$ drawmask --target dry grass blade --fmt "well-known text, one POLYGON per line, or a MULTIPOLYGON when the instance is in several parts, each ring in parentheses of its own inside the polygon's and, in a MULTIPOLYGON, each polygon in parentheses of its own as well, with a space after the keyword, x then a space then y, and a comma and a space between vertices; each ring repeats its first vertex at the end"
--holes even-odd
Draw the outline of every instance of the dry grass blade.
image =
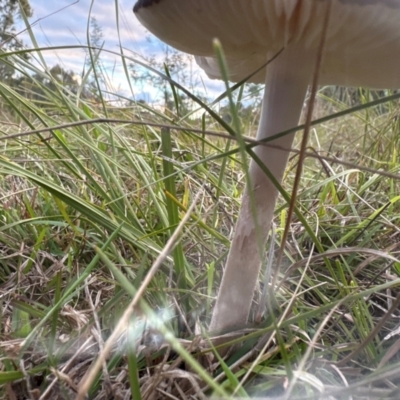
MULTIPOLYGON (((340 256, 346 254, 352 254, 356 253, 365 254, 371 255, 374 259, 378 258, 382 258, 390 260, 394 262, 400 262, 398 258, 391 255, 386 252, 378 250, 365 248, 349 247, 351 248, 338 248, 331 250, 326 251, 325 253, 312 256, 310 260, 306 259, 301 260, 293 264, 289 268, 286 272, 282 282, 284 282, 291 273, 297 269, 304 266, 309 262, 314 263, 325 258, 332 258, 340 256)), ((364 262, 360 265, 364 266, 364 262)))
POLYGON ((200 195, 200 192, 199 192, 180 223, 160 254, 153 264, 137 291, 136 295, 132 300, 122 316, 113 332, 104 345, 104 347, 93 365, 89 370, 87 376, 84 377, 79 387, 79 391, 76 400, 84 400, 84 399, 92 384, 96 376, 110 352, 116 340, 128 324, 136 306, 137 305, 155 274, 171 251, 176 244, 185 225, 189 220, 200 195))
POLYGON ((393 317, 393 312, 397 310, 400 304, 400 294, 398 294, 395 300, 390 308, 384 316, 380 320, 373 329, 368 335, 362 343, 353 351, 337 363, 338 368, 339 367, 344 365, 351 360, 368 345, 382 328, 387 320, 393 317))
MULTIPOLYGON (((7 81, 0 77, 0 270, 1 319, 0 342, 0 399, 71 400, 83 389, 92 400, 136 398, 143 400, 229 398, 236 393, 244 398, 281 399, 399 399, 399 315, 397 308, 400 284, 399 233, 400 198, 399 91, 330 87, 315 88, 319 73, 325 83, 331 50, 324 52, 322 71, 318 67, 322 53, 324 35, 315 35, 314 46, 291 47, 290 28, 284 42, 263 40, 276 45, 240 83, 229 84, 232 69, 226 70, 226 87, 219 89, 215 82, 204 91, 202 78, 191 67, 192 60, 166 46, 144 60, 128 53, 125 30, 107 36, 104 46, 38 46, 33 29, 27 29, 26 48, 6 49, 0 64, 16 71, 7 81), (275 183, 280 194, 274 215, 275 236, 270 237, 270 265, 274 265, 282 236, 286 236, 279 284, 273 288, 280 314, 276 321, 265 312, 268 272, 257 282, 249 319, 257 324, 206 339, 215 299, 245 184, 243 169, 248 160, 239 155, 254 157, 264 179, 268 174, 268 160, 291 154, 281 185, 275 183), (203 191, 182 237, 178 264, 170 254, 161 265, 154 263, 183 217, 188 218, 192 194, 203 191), (314 79, 306 123, 298 126, 290 107, 300 88, 296 108, 300 114, 307 86, 314 79), (64 70, 77 52, 90 52, 91 65, 82 72, 64 70), (279 119, 282 112, 286 124, 269 125, 274 136, 257 140, 252 138, 263 121, 279 119), (264 75, 265 59, 271 60, 267 90, 260 85, 246 83, 246 79, 264 75), (271 93, 269 118, 260 118, 261 93, 271 93), (209 340, 230 345, 225 358, 217 358, 209 340), (119 336, 120 328, 139 298, 139 303, 126 330, 119 336), (57 50, 60 66, 46 65, 48 55, 57 50), (309 138, 294 137, 294 145, 282 139, 305 130, 309 138), (297 84, 283 85, 286 72, 299 78, 297 84), (291 188, 295 217, 287 217, 291 188), (119 37, 118 52, 107 49, 114 37, 119 37), (139 102, 144 88, 152 97, 139 102), (166 147, 164 127, 172 131, 166 147), (306 75, 298 66, 308 60, 306 75), (116 57, 112 70, 108 68, 110 57, 116 57), (115 78, 123 84, 115 89, 115 78)), ((387 11, 385 2, 373 1, 367 6, 358 3, 357 24, 334 23, 325 46, 344 31, 368 22, 363 31, 335 47, 340 50, 368 40, 363 33, 375 32, 370 49, 387 43, 390 37, 380 38, 374 24, 392 18, 398 6, 387 11), (381 8, 380 19, 369 13, 376 4, 381 8)), ((300 9, 291 5, 318 5, 320 12, 311 24, 323 26, 326 7, 333 3, 332 16, 354 1, 271 1, 284 13, 289 11, 297 23, 300 9)), ((384 74, 384 60, 399 60, 391 55, 358 65, 359 71, 375 68, 377 78, 398 79, 398 75, 384 74)), ((133 17, 114 0, 116 30, 133 17)), ((259 10, 260 0, 241 0, 246 10, 259 10)), ((79 37, 80 42, 90 41, 90 20, 97 12, 93 1, 85 38, 79 37)), ((146 55, 149 42, 141 37, 136 43, 146 55)), ((79 0, 60 12, 81 11, 79 0)), ((230 68, 230 47, 221 42, 230 68)), ((347 63, 357 50, 336 61, 347 63)), ((237 290, 242 289, 249 275, 245 272, 237 290)), ((238 309, 229 302, 228 312, 234 315, 238 309)), ((207 15, 225 2, 217 0, 207 15)), ((148 10, 171 3, 158 1, 148 10)), ((257 209, 266 205, 264 192, 257 209)), ((240 264, 247 266, 251 251, 240 264)), ((180 2, 183 8, 197 0, 180 2)), ((101 19, 108 27, 113 18, 101 19)))

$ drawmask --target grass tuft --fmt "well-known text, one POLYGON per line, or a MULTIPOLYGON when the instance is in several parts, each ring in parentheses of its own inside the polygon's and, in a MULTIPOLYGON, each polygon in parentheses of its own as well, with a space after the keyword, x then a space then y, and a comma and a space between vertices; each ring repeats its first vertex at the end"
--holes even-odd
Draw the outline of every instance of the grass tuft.
MULTIPOLYGON (((198 96, 174 81, 168 68, 159 72, 121 52, 120 57, 131 86, 128 65, 132 62, 166 80, 174 96, 170 107, 161 110, 153 105, 132 101, 113 93, 119 104, 111 103, 98 75, 97 101, 86 95, 83 86, 73 91, 49 73, 49 68, 38 67, 20 57, 22 50, 10 54, 7 60, 31 86, 22 90, 0 83, 0 285, 1 292, 0 395, 4 398, 74 399, 86 384, 91 399, 122 398, 142 399, 191 398, 310 398, 397 399, 399 395, 399 321, 398 308, 400 279, 399 214, 398 94, 322 88, 319 93, 297 203, 275 294, 283 313, 275 320, 266 313, 257 316, 265 287, 262 276, 254 300, 251 321, 258 320, 246 329, 226 335, 231 347, 222 359, 206 333, 246 179, 243 168, 253 145, 248 138, 257 129, 257 111, 249 118, 240 111, 245 87, 238 84, 215 100, 198 96), (137 293, 141 293, 126 322, 97 371, 93 367, 137 293), (186 217, 174 247, 166 254, 166 244, 186 217), (182 99, 191 98, 198 111, 183 110, 182 99), (217 112, 227 106, 232 115, 232 125, 217 112), (149 279, 149 272, 161 255, 165 257, 149 279)), ((294 151, 285 175, 275 219, 275 233, 268 244, 276 258, 286 221, 288 193, 292 187, 298 155, 294 151)), ((41 47, 28 51, 44 63, 41 47)), ((102 57, 92 59, 94 71, 102 57)))

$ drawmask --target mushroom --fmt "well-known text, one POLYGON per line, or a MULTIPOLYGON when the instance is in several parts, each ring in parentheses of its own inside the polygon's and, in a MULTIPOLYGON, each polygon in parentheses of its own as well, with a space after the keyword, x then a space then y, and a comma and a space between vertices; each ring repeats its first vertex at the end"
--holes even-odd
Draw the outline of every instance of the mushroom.
MULTIPOLYGON (((220 72, 213 51, 213 39, 217 37, 222 44, 226 57, 231 81, 240 81, 271 60, 266 69, 254 75, 250 81, 265 84, 261 118, 256 139, 261 140, 290 129, 297 125, 308 86, 311 82, 324 26, 326 11, 329 6, 329 23, 326 27, 322 60, 319 70, 319 83, 344 86, 360 86, 387 89, 400 87, 400 0, 138 0, 134 7, 134 12, 141 23, 151 32, 163 41, 179 50, 195 55, 197 62, 211 78, 220 78, 220 72)), ((249 173, 251 188, 247 187, 243 196, 241 208, 210 326, 210 331, 222 332, 243 326, 247 321, 263 255, 259 250, 259 237, 265 247, 277 196, 277 188, 252 159, 249 173), (254 219, 248 191, 252 191, 256 214, 254 219)), ((283 150, 291 147, 294 134, 288 134, 270 142, 274 147, 257 146, 254 151, 276 179, 281 182, 289 153, 283 150)))

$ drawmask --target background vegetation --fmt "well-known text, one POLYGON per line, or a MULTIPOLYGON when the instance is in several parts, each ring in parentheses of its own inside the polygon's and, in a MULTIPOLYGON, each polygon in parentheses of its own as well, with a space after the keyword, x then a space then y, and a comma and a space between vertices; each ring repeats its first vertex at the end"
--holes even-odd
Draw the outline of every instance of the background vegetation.
MULTIPOLYGON (((89 18, 92 35, 86 70, 79 74, 46 64, 39 48, 26 50, 17 39, 2 51, 0 62, 0 196, 0 297, 1 301, 0 394, 4 399, 77 399, 87 388, 90 399, 203 399, 211 396, 244 398, 399 399, 399 301, 399 126, 397 94, 321 87, 297 204, 307 225, 294 218, 276 293, 282 313, 276 319, 266 313, 262 296, 266 286, 261 277, 248 329, 228 335, 231 347, 222 360, 209 339, 207 328, 245 182, 225 95, 210 100, 200 93, 186 71, 187 59, 167 48, 164 66, 149 57, 147 64, 120 54, 130 85, 156 85, 163 88, 162 107, 115 95, 111 103, 101 60, 102 33, 97 21, 89 18), (29 61, 32 50, 44 68, 29 61), (176 235, 175 247, 167 241, 176 235)), ((239 85, 234 92, 234 106, 246 135, 253 135, 258 122, 258 86, 239 85)), ((277 254, 286 219, 287 205, 281 198, 268 248, 272 258, 277 254)), ((16 2, 0 2, 4 32, 12 39, 12 20, 17 14, 16 2)), ((290 192, 298 156, 293 152, 284 180, 284 188, 290 192)), ((23 3, 26 16, 31 14, 28 3, 23 3)))

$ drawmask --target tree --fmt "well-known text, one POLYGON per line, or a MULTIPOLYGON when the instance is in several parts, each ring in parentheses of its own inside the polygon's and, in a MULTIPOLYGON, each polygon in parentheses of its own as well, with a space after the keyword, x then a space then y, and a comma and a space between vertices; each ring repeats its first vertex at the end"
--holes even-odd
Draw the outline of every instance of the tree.
MULTIPOLYGON (((160 56, 152 55, 145 57, 145 60, 150 67, 165 74, 167 70, 173 80, 190 89, 192 93, 201 98, 200 94, 196 92, 196 87, 201 86, 198 82, 194 82, 194 77, 190 67, 191 62, 193 62, 193 57, 178 51, 166 45, 162 45, 162 50, 160 56)), ((157 88, 159 90, 158 97, 151 99, 155 102, 160 101, 166 110, 172 110, 176 108, 175 101, 171 85, 166 79, 152 72, 148 69, 138 64, 132 64, 129 66, 132 79, 134 80, 136 86, 141 87, 145 93, 147 87, 157 88)), ((177 94, 179 114, 185 114, 190 108, 191 100, 186 96, 178 91, 177 94)))
POLYGON ((102 28, 97 21, 96 17, 91 17, 90 22, 89 45, 91 49, 87 51, 85 64, 88 69, 93 67, 93 74, 91 74, 91 78, 88 83, 89 89, 92 93, 94 97, 99 98, 100 94, 101 87, 100 86, 105 87, 105 80, 102 73, 99 58, 100 52, 102 47, 104 43, 104 38, 102 28))
POLYGON ((90 68, 92 66, 92 62, 91 55, 94 61, 98 58, 100 51, 99 49, 103 46, 104 39, 102 28, 97 21, 96 17, 91 17, 90 20, 89 46, 93 48, 90 55, 89 49, 87 52, 85 65, 90 68))
POLYGON ((15 70, 13 66, 4 55, 7 51, 11 51, 20 49, 24 46, 22 40, 17 37, 15 26, 16 18, 20 17, 22 10, 27 17, 32 16, 32 10, 29 3, 29 0, 0 0, 0 80, 8 82, 11 80, 15 70))
MULTIPOLYGON (((190 90, 191 94, 206 102, 208 100, 201 91, 203 84, 199 74, 197 73, 198 69, 191 64, 195 64, 194 57, 190 55, 186 54, 162 43, 160 52, 142 57, 149 66, 165 75, 167 70, 171 78, 176 82, 190 90)), ((139 64, 130 63, 129 67, 131 76, 134 82, 135 87, 142 90, 142 94, 148 92, 149 88, 158 89, 157 95, 152 94, 151 102, 160 104, 167 110, 173 110, 179 115, 184 115, 189 111, 196 107, 190 98, 177 89, 174 93, 170 82, 163 77, 154 73, 149 69, 139 64)), ((251 83, 244 85, 243 90, 240 90, 240 96, 241 102, 238 110, 241 118, 244 120, 254 119, 254 110, 261 104, 262 98, 262 91, 263 85, 251 83)), ((227 123, 231 121, 230 111, 225 99, 221 108, 223 117, 227 123)), ((234 93, 239 96, 239 89, 234 93)), ((149 38, 150 43, 153 40, 149 38)))
MULTIPOLYGON (((64 68, 57 64, 50 69, 47 74, 43 73, 37 73, 32 75, 18 75, 13 80, 15 90, 25 98, 29 99, 36 103, 37 105, 47 109, 53 105, 53 101, 51 101, 51 97, 54 93, 55 97, 61 91, 64 96, 76 95, 81 84, 80 80, 80 76, 71 71, 64 70, 64 68)), ((92 99, 93 97, 90 91, 85 87, 80 89, 80 97, 84 99, 92 99)))

